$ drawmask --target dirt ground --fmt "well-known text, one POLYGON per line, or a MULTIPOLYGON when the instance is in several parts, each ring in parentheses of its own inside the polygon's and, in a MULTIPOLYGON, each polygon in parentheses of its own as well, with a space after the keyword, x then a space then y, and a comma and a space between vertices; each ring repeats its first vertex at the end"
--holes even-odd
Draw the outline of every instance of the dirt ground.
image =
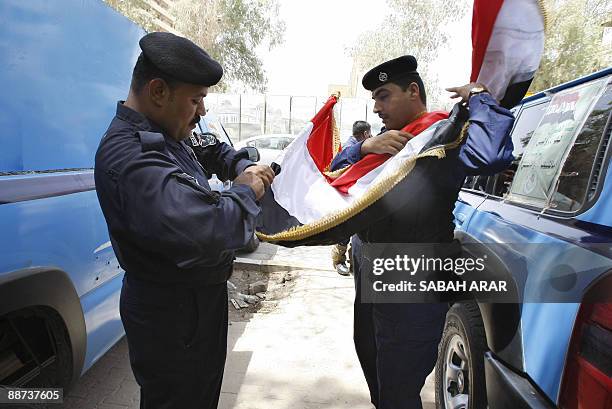
POLYGON ((299 275, 299 271, 282 271, 269 273, 265 273, 251 270, 235 270, 229 281, 235 286, 238 294, 230 289, 228 302, 229 316, 229 322, 249 321, 255 313, 268 313, 274 310, 280 300, 288 296, 295 286, 295 278, 299 275), (243 299, 240 294, 256 296, 258 300, 254 305, 247 302, 248 306, 238 309, 234 305, 231 300, 243 299), (249 293, 249 285, 254 283, 265 284, 265 291, 258 295, 249 293))

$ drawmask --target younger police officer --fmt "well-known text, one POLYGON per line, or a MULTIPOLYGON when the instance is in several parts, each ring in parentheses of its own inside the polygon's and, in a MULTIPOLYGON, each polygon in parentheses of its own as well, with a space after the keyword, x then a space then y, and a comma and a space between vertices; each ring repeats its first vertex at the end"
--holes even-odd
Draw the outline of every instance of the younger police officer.
POLYGON ((127 101, 117 103, 117 112, 101 142, 96 155, 95 179, 98 196, 108 226, 112 244, 120 264, 126 272, 121 293, 120 311, 127 338, 132 369, 141 389, 141 409, 212 409, 217 407, 225 362, 227 338, 227 298, 226 281, 232 272, 233 250, 245 246, 253 234, 256 215, 259 211, 258 201, 275 176, 269 167, 256 166, 248 160, 248 154, 222 144, 214 150, 211 168, 222 169, 234 182, 232 189, 220 194, 211 191, 203 170, 191 150, 184 142, 205 112, 203 100, 210 86, 220 82, 222 67, 203 50, 187 39, 168 33, 150 33, 140 40, 141 53, 136 63, 127 101))
MULTIPOLYGON (((468 102, 470 123, 465 143, 457 149, 447 152, 446 159, 424 158, 419 160, 423 176, 423 187, 417 196, 406 197, 400 210, 386 217, 358 234, 359 240, 353 240, 353 258, 355 262, 356 294, 354 309, 354 338, 355 346, 370 392, 372 402, 377 409, 420 409, 422 405, 419 394, 427 376, 433 369, 448 307, 446 303, 415 304, 385 303, 365 303, 361 301, 362 285, 368 278, 361 274, 365 261, 361 249, 380 243, 427 243, 435 246, 439 243, 452 243, 454 234, 453 207, 466 174, 495 173, 506 168, 512 162, 512 142, 508 135, 514 120, 511 112, 501 107, 481 84, 470 84, 461 87, 447 89, 468 102)), ((381 118, 386 131, 347 148, 335 157, 331 169, 335 170, 356 162, 369 153, 396 155, 414 135, 399 131, 413 121, 427 114, 425 88, 417 71, 417 62, 413 56, 404 56, 386 62, 370 70, 363 78, 363 86, 370 91, 375 102, 374 110, 381 118)))

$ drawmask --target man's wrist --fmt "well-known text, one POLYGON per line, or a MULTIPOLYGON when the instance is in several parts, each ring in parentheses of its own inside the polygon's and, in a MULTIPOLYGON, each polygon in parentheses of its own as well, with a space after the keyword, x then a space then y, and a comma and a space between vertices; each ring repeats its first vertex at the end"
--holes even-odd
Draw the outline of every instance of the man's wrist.
POLYGON ((482 84, 476 83, 471 87, 468 95, 468 99, 475 95, 481 94, 484 93, 489 93, 489 90, 482 84))
POLYGON ((242 173, 248 168, 256 165, 257 164, 247 159, 240 159, 236 164, 234 168, 234 169, 236 176, 237 176, 242 173))

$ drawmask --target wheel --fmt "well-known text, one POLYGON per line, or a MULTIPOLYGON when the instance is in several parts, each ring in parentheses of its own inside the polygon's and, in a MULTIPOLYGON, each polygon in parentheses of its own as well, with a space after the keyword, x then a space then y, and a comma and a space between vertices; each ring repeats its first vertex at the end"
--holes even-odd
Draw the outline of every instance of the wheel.
POLYGON ((259 240, 256 235, 253 235, 251 239, 248 243, 248 244, 241 250, 248 253, 251 253, 258 249, 260 243, 259 240))
POLYGON ((487 349, 486 338, 483 323, 478 306, 475 302, 455 303, 447 313, 444 332, 440 343, 436 368, 435 383, 436 405, 437 409, 487 409, 485 376, 484 371, 484 354, 487 349))
POLYGON ((0 355, 5 358, 5 364, 0 370, 0 380, 2 384, 20 387, 61 387, 67 390, 71 383, 73 362, 72 353, 69 337, 61 317, 53 310, 43 307, 33 307, 10 313, 0 318, 0 355))
POLYGON ((72 377, 72 367, 73 363, 72 356, 72 351, 69 337, 63 322, 60 316, 54 312, 47 314, 47 320, 48 330, 51 337, 51 341, 54 346, 56 358, 54 366, 47 371, 50 373, 41 372, 41 376, 40 385, 51 385, 64 388, 66 392, 69 390, 72 377))

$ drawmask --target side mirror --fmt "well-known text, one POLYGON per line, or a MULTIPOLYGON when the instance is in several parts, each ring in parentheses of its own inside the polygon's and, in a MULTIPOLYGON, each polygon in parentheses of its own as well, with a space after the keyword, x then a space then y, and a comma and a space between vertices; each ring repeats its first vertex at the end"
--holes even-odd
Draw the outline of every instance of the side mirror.
POLYGON ((253 162, 258 162, 260 159, 260 154, 257 148, 248 146, 243 149, 246 149, 249 155, 249 160, 251 160, 253 162))

